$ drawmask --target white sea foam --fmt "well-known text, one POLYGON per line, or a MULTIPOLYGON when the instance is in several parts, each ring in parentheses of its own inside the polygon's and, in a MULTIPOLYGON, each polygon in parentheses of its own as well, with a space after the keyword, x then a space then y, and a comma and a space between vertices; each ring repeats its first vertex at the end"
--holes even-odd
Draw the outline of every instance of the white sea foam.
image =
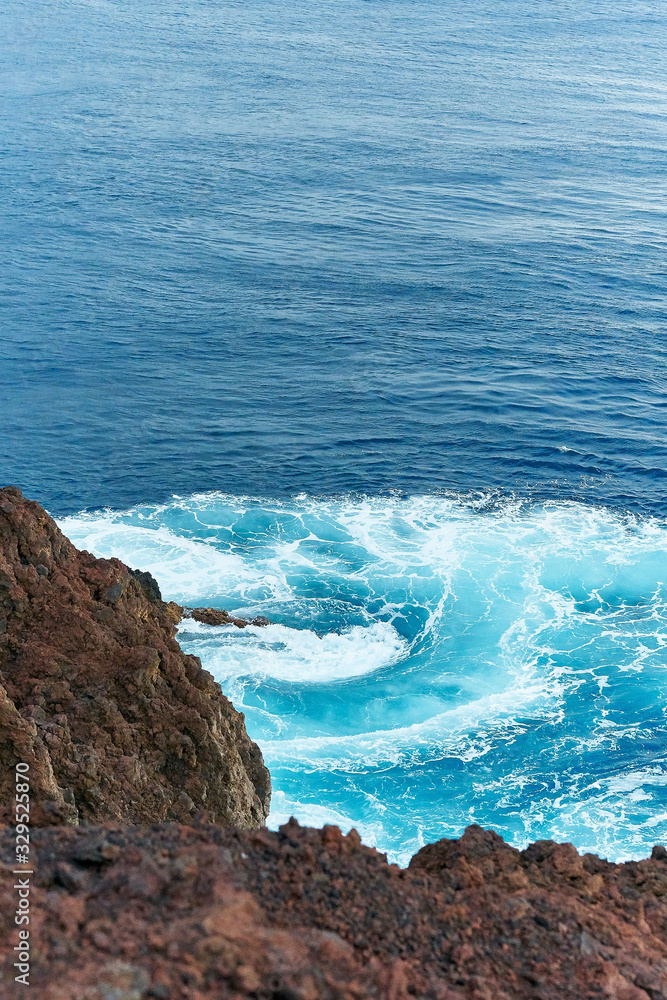
POLYGON ((232 626, 226 628, 223 636, 220 627, 208 626, 186 619, 181 626, 191 648, 195 648, 217 680, 223 683, 226 679, 253 674, 291 681, 324 683, 359 676, 396 663, 407 650, 407 644, 389 623, 378 622, 365 626, 355 626, 341 633, 332 632, 321 636, 310 630, 292 628, 277 624, 259 627, 249 626, 241 631, 232 626))
POLYGON ((453 835, 473 819, 503 829, 516 844, 550 834, 615 857, 642 853, 648 840, 667 839, 667 763, 659 750, 665 743, 663 682, 667 641, 667 528, 661 521, 619 516, 609 510, 570 503, 530 506, 517 500, 494 506, 487 498, 464 502, 451 497, 296 499, 270 502, 212 494, 175 499, 169 504, 66 518, 60 524, 77 545, 153 572, 167 600, 223 607, 248 617, 262 612, 275 622, 266 628, 209 627, 185 620, 179 637, 185 648, 198 654, 240 707, 270 766, 276 793, 271 823, 294 812, 301 821, 353 826, 398 860, 433 835, 453 835))
POLYGON ((106 558, 117 557, 132 567, 151 572, 158 582, 166 599, 193 605, 204 599, 213 601, 221 594, 228 595, 232 593, 250 601, 277 600, 291 597, 292 593, 280 573, 272 573, 265 563, 257 565, 243 558, 242 553, 219 547, 213 539, 206 540, 180 535, 165 524, 150 522, 146 524, 129 524, 110 515, 98 516, 85 514, 61 519, 59 524, 64 533, 78 546, 106 558))

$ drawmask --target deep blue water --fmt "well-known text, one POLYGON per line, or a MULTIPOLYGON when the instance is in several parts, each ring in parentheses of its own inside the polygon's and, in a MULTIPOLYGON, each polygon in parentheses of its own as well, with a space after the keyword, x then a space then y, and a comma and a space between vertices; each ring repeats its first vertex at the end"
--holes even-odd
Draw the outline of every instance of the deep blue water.
POLYGON ((638 855, 667 833, 666 675, 667 487, 665 364, 667 357, 667 11, 662 3, 550 0, 343 0, 317 3, 93 0, 17 0, 0 11, 0 214, 0 477, 46 505, 79 543, 154 571, 167 597, 268 613, 276 624, 266 633, 184 629, 182 635, 244 709, 275 777, 274 815, 354 823, 396 858, 474 818, 518 843, 552 833, 615 857, 638 855))

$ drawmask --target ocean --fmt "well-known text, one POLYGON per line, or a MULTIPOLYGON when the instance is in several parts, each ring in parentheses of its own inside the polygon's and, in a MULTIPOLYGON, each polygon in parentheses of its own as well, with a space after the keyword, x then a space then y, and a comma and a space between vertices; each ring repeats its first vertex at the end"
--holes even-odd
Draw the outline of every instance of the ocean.
POLYGON ((166 599, 270 617, 268 628, 216 629, 184 620, 178 638, 221 682, 263 750, 274 781, 272 827, 293 813, 301 822, 352 827, 402 865, 423 842, 459 834, 470 821, 493 827, 516 846, 551 836, 614 859, 640 857, 667 836, 667 393, 667 8, 654 2, 539 0, 347 0, 284 4, 273 1, 18 0, 0 11, 2 166, 0 173, 0 475, 46 506, 76 544, 154 572, 166 599))

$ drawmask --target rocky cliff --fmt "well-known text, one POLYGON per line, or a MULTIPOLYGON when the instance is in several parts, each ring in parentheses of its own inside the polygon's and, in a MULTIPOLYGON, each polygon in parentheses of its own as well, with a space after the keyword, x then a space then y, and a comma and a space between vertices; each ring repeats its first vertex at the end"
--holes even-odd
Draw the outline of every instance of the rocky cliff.
POLYGON ((183 654, 174 637, 179 610, 162 602, 157 584, 149 574, 133 571, 117 559, 103 560, 75 549, 40 505, 26 500, 16 488, 0 489, 0 822, 10 819, 14 764, 19 760, 30 764, 33 825, 113 820, 145 824, 166 819, 188 821, 198 813, 212 821, 247 827, 262 826, 269 808, 270 780, 259 750, 246 733, 243 716, 237 712, 196 657, 183 654))

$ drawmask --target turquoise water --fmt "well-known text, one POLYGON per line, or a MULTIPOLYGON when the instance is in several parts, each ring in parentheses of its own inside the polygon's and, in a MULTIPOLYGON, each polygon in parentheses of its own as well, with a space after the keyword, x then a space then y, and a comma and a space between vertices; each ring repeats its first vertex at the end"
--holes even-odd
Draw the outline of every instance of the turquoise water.
POLYGON ((515 844, 552 835, 613 857, 639 856, 667 835, 665 705, 667 242, 667 10, 664 3, 617 0, 344 0, 286 4, 277 0, 15 0, 0 9, 0 319, 0 477, 46 505, 77 543, 155 573, 167 598, 270 616, 273 626, 239 632, 184 624, 180 641, 199 655, 244 712, 275 778, 272 825, 292 812, 305 822, 351 824, 402 863, 425 840, 458 833, 472 820, 497 828, 515 844))
POLYGON ((198 655, 245 715, 250 733, 261 745, 274 782, 272 827, 294 814, 304 823, 356 826, 364 838, 403 864, 426 841, 459 834, 470 821, 493 827, 518 846, 552 836, 613 858, 640 856, 667 835, 667 770, 666 766, 667 526, 577 504, 467 503, 444 497, 260 501, 210 494, 156 506, 66 518, 60 525, 77 544, 152 571, 167 597, 189 604, 221 606, 245 615, 265 614, 276 624, 239 630, 183 621, 178 638, 185 649, 198 655))

